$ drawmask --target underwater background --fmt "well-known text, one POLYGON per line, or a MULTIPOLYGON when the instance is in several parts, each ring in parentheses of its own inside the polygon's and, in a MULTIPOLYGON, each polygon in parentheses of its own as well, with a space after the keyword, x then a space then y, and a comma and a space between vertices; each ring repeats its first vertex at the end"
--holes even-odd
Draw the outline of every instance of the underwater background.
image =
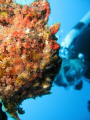
MULTIPOLYGON (((87 101, 90 100, 90 83, 86 82, 88 81, 83 80, 83 87, 80 91, 76 90, 71 90, 67 89, 67 90, 63 87, 59 87, 55 85, 57 84, 53 84, 53 88, 52 86, 51 91, 52 94, 43 96, 42 97, 38 97, 34 100, 35 99, 30 99, 23 101, 22 105, 20 106, 25 110, 25 114, 24 115, 20 115, 18 116, 22 119, 20 120, 90 120, 90 113, 88 110, 87 105, 87 101)), ((56 35, 58 38, 58 43, 60 44, 72 28, 74 26, 85 16, 90 9, 90 0, 48 0, 50 4, 51 12, 48 23, 49 26, 57 22, 60 22, 61 24, 61 25, 60 29, 56 35)), ((34 1, 32 0, 16 0, 17 3, 24 5, 25 4, 29 4, 34 1)), ((8 120, 12 120, 13 119, 9 117, 8 120)))

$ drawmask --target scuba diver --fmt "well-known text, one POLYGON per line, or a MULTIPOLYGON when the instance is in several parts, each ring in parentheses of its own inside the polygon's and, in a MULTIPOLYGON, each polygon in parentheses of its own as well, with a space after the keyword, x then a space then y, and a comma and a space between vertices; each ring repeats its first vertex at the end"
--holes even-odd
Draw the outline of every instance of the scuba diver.
POLYGON ((90 82, 90 10, 83 19, 71 30, 69 34, 65 37, 64 42, 62 42, 61 47, 60 56, 61 56, 63 60, 61 69, 55 80, 55 84, 59 86, 64 86, 62 87, 68 88, 72 87, 77 90, 81 90, 83 85, 83 79, 85 79, 89 84, 90 82))
POLYGON ((2 103, 0 101, 0 120, 7 120, 7 116, 5 112, 3 111, 2 110, 2 103))

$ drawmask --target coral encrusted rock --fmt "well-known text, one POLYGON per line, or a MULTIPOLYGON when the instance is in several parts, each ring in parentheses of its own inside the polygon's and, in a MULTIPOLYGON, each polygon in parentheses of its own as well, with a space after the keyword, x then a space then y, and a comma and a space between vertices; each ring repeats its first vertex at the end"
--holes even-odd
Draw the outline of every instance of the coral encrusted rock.
POLYGON ((56 32, 59 30, 60 24, 60 23, 53 24, 50 28, 47 24, 48 18, 50 13, 50 9, 49 4, 46 0, 37 0, 28 6, 26 5, 24 6, 16 4, 15 1, 11 0, 0 0, 0 99, 4 106, 6 111, 13 117, 17 120, 20 120, 17 113, 18 113, 17 108, 22 101, 28 98, 33 98, 47 94, 50 94, 50 90, 52 86, 52 83, 56 75, 59 72, 62 60, 59 56, 59 53, 60 45, 56 43, 57 38, 55 36, 56 32))

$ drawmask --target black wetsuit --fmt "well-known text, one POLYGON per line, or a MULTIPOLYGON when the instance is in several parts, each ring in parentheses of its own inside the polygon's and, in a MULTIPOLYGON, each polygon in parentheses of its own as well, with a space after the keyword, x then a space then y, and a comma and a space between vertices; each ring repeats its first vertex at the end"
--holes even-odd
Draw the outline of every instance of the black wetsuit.
MULTIPOLYGON (((86 29, 82 31, 80 35, 77 36, 71 44, 70 46, 70 48, 72 44, 74 47, 73 49, 76 53, 78 55, 78 53, 80 53, 84 54, 86 62, 87 61, 90 65, 90 24, 89 27, 85 28, 86 29)), ((72 58, 72 55, 71 56, 72 58)), ((77 56, 76 56, 76 57, 77 57, 77 56)))

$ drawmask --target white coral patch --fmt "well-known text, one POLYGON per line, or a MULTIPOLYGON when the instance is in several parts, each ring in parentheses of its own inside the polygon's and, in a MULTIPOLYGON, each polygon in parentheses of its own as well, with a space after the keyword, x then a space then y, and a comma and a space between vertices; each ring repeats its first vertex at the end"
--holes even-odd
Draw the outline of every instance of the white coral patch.
POLYGON ((30 29, 28 27, 25 32, 25 33, 29 33, 30 31, 30 29))
POLYGON ((50 85, 49 83, 44 83, 43 82, 42 87, 45 89, 51 86, 50 85))

